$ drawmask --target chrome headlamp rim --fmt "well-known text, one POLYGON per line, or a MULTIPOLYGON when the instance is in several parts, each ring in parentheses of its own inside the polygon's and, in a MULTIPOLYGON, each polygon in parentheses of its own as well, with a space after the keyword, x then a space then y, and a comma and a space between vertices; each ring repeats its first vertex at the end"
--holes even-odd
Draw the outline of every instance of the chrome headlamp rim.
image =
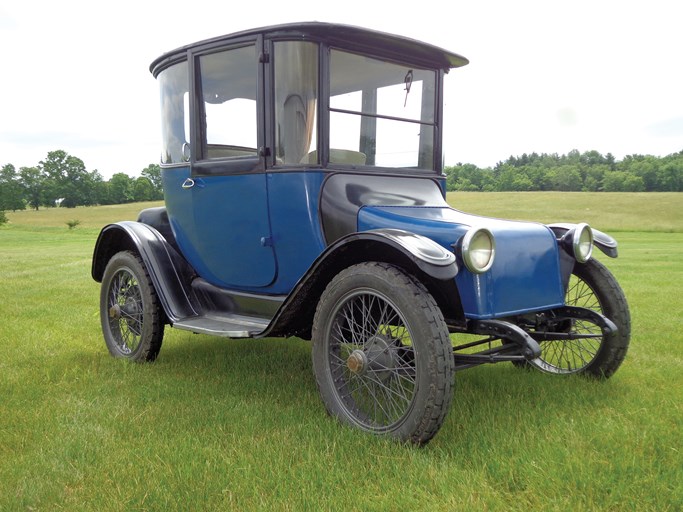
POLYGON ((461 247, 461 252, 463 261, 467 269, 476 274, 480 274, 489 270, 493 264, 495 257, 496 248, 495 247, 495 239, 492 233, 489 229, 482 227, 476 227, 467 231, 462 240, 461 247), (486 265, 482 266, 478 266, 474 260, 472 252, 472 244, 481 234, 487 237, 490 243, 490 253, 486 265))
POLYGON ((572 237, 572 252, 577 262, 581 263, 585 263, 592 257, 593 243, 594 237, 591 227, 586 223, 579 223, 575 228, 572 237))

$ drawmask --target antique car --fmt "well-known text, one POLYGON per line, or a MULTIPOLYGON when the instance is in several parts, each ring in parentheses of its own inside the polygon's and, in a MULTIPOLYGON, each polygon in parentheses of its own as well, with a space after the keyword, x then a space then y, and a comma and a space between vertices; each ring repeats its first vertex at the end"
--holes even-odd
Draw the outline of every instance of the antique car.
POLYGON ((630 340, 630 317, 626 299, 614 276, 592 256, 594 246, 610 258, 618 256, 615 239, 584 224, 545 224, 483 217, 458 211, 447 203, 442 153, 444 75, 468 62, 464 57, 421 41, 357 27, 308 21, 254 29, 196 43, 165 53, 149 67, 160 86, 162 143, 161 161, 165 206, 141 211, 137 222, 123 221, 102 228, 93 254, 92 277, 101 284, 101 323, 106 344, 112 356, 152 362, 160 351, 165 327, 231 338, 298 337, 312 341, 312 366, 321 398, 329 414, 358 429, 418 444, 427 443, 441 427, 452 400, 454 372, 487 363, 508 362, 550 373, 610 377, 622 363, 630 340))

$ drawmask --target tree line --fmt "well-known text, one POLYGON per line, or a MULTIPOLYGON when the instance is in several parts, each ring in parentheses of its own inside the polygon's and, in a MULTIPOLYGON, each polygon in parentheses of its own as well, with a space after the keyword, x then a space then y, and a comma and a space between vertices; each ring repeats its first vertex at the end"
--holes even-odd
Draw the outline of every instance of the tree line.
POLYGON ((498 163, 492 168, 480 168, 472 164, 458 164, 444 169, 447 179, 447 190, 452 191, 554 191, 657 192, 683 192, 683 151, 663 157, 657 157, 649 155, 628 155, 618 162, 610 152, 604 155, 596 151, 589 151, 582 153, 574 149, 565 155, 538 153, 524 154, 520 157, 510 156, 507 160, 498 163))
MULTIPOLYGON (((610 153, 603 155, 596 151, 581 152, 574 150, 565 155, 538 153, 524 154, 520 157, 511 156, 493 167, 481 168, 469 163, 446 167, 447 189, 451 191, 588 191, 627 192, 683 191, 683 151, 663 157, 647 155, 629 155, 618 162, 610 153)), ((114 174, 108 181, 97 171, 88 171, 82 160, 61 150, 48 152, 46 158, 33 167, 22 167, 18 170, 10 163, 0 168, 0 212, 54 206, 68 207, 115 204, 163 199, 161 168, 156 164, 151 164, 142 170, 139 177, 132 177, 122 172, 114 174)))
POLYGON ((68 207, 115 204, 163 199, 160 165, 151 164, 142 170, 140 177, 132 177, 122 172, 114 174, 108 181, 97 171, 88 171, 82 160, 61 150, 48 152, 46 158, 33 167, 22 167, 17 170, 13 164, 7 164, 0 168, 0 212, 21 210, 31 208, 37 210, 41 207, 68 207))

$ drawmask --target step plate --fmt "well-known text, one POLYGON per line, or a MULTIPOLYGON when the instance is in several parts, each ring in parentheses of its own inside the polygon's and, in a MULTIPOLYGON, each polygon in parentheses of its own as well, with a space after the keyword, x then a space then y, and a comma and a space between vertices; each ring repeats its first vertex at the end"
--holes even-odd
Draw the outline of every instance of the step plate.
POLYGON ((257 318, 237 316, 227 318, 203 316, 204 317, 193 317, 180 320, 174 323, 173 327, 178 329, 185 330, 200 334, 206 334, 216 336, 234 338, 248 338, 256 336, 265 330, 268 325, 268 321, 257 318))

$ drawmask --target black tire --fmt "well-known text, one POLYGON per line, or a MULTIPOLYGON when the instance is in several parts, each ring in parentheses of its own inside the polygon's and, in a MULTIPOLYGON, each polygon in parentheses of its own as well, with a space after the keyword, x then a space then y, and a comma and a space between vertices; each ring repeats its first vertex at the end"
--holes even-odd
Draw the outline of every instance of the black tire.
POLYGON ((138 362, 151 361, 155 360, 161 348, 164 331, 164 315, 149 275, 143 263, 137 255, 130 252, 125 251, 115 254, 107 264, 102 281, 100 299, 100 314, 103 333, 107 347, 112 356, 123 358, 138 362))
POLYGON ((571 340, 560 340, 542 341, 540 344, 542 351, 540 358, 530 361, 529 364, 547 373, 560 374, 580 374, 594 377, 607 378, 613 375, 624 360, 629 346, 631 326, 629 307, 623 292, 615 278, 604 265, 596 260, 592 259, 584 264, 575 264, 568 288, 565 301, 567 305, 587 308, 602 314, 614 322, 619 330, 615 333, 601 336, 601 329, 593 323, 581 320, 573 320, 570 327, 572 331, 582 334, 595 334, 596 337, 571 340))
POLYGON ((435 435, 443 423, 451 402, 454 365, 449 333, 441 312, 431 295, 419 282, 396 267, 380 263, 362 263, 344 270, 330 282, 319 301, 314 320, 312 335, 313 344, 312 357, 317 386, 328 413, 345 423, 371 433, 390 436, 417 444, 425 444, 435 435))

